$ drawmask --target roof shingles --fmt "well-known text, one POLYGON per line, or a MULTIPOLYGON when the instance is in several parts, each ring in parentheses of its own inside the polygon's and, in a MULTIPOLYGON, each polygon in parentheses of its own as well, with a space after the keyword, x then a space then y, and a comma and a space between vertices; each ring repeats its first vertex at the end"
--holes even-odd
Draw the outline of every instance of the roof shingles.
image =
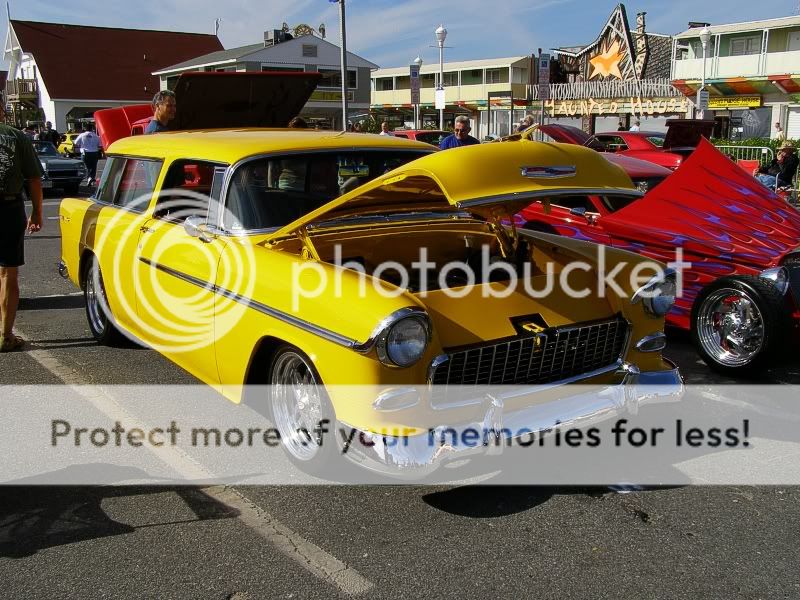
POLYGON ((150 74, 165 66, 224 49, 216 35, 191 33, 99 27, 12 20, 11 24, 23 51, 33 56, 51 98, 58 99, 134 101, 149 101, 159 88, 159 78, 150 74))

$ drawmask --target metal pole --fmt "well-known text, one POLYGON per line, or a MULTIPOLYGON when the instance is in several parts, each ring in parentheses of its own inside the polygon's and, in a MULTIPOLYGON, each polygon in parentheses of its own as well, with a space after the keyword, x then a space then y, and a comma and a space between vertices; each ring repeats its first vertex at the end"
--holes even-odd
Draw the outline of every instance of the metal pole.
POLYGON ((345 0, 338 0, 340 12, 340 30, 341 52, 341 70, 342 106, 342 131, 347 131, 348 121, 348 100, 347 96, 348 82, 347 60, 346 39, 345 14, 345 0))
MULTIPOLYGON (((702 77, 702 81, 700 91, 705 91, 706 75, 706 59, 707 51, 706 53, 707 43, 702 43, 703 51, 703 60, 702 77)), ((704 119, 705 115, 705 111, 701 109, 700 114, 700 118, 704 119)))
MULTIPOLYGON (((444 89, 443 82, 443 47, 444 41, 438 41, 439 49, 439 60, 440 64, 439 79, 439 89, 444 89)), ((440 108, 440 118, 439 120, 440 130, 444 131, 444 108, 440 108)))

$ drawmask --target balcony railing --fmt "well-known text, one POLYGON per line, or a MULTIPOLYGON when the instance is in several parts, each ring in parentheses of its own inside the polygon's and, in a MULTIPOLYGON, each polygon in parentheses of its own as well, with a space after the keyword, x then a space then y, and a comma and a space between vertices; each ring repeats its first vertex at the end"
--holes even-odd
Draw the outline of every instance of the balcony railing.
POLYGON ((6 95, 9 102, 20 100, 25 100, 36 99, 38 96, 38 82, 34 79, 14 79, 6 82, 6 95))
MULTIPOLYGON (((800 73, 800 51, 788 51, 786 52, 772 52, 764 54, 754 54, 735 56, 708 57, 705 66, 707 79, 720 78, 751 77, 794 74, 800 73)), ((686 59, 673 61, 673 72, 675 80, 701 80, 703 73, 703 59, 686 59)))

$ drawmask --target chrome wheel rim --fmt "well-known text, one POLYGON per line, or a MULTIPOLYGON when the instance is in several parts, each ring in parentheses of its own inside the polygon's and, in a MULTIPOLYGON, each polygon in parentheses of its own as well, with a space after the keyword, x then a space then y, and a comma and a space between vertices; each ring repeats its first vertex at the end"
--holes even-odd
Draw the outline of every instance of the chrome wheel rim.
POLYGON ((275 427, 279 430, 281 440, 285 448, 292 456, 301 461, 308 461, 314 458, 321 448, 317 430, 323 417, 323 403, 319 384, 310 366, 302 356, 294 352, 286 352, 279 357, 273 367, 272 388, 272 409, 275 427))
POLYGON ((106 317, 104 309, 105 301, 103 289, 102 278, 97 265, 92 265, 86 281, 86 296, 88 317, 93 331, 99 334, 103 332, 106 326, 106 317))
POLYGON ((754 299, 747 292, 730 288, 725 288, 716 291, 706 298, 700 308, 697 325, 699 341, 704 351, 718 363, 725 366, 740 367, 749 364, 761 351, 765 342, 763 317, 754 299))

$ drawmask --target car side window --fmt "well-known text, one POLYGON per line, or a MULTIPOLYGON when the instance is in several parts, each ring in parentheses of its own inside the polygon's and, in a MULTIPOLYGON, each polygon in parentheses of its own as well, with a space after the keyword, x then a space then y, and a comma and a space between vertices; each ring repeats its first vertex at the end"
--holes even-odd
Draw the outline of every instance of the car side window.
POLYGON ((126 158, 116 157, 109 157, 106 163, 95 197, 98 201, 109 204, 113 204, 126 162, 126 158))
POLYGON ((190 216, 198 216, 207 219, 209 211, 209 205, 217 164, 205 161, 189 160, 176 160, 170 164, 165 175, 163 183, 159 191, 154 217, 181 222, 190 216))
POLYGON ((161 161, 130 158, 126 161, 114 200, 113 204, 120 207, 139 212, 144 211, 149 204, 162 165, 161 161))
POLYGON ((629 149, 623 138, 619 136, 609 135, 611 136, 597 136, 606 146, 607 150, 612 152, 623 151, 629 149))

